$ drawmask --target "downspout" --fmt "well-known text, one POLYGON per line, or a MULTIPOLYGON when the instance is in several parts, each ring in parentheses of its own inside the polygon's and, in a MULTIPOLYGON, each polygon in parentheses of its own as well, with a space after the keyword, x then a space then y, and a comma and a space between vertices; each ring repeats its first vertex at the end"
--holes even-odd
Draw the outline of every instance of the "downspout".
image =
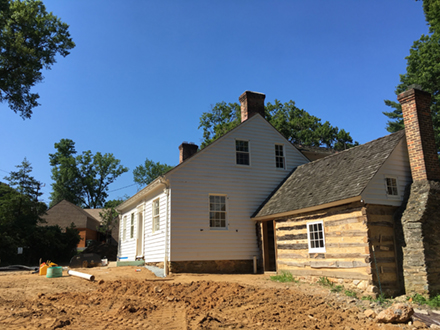
POLYGON ((165 225, 164 254, 164 276, 166 277, 168 274, 168 230, 169 210, 169 185, 166 179, 162 176, 159 179, 160 183, 164 185, 165 187, 164 192, 166 195, 166 208, 165 225))

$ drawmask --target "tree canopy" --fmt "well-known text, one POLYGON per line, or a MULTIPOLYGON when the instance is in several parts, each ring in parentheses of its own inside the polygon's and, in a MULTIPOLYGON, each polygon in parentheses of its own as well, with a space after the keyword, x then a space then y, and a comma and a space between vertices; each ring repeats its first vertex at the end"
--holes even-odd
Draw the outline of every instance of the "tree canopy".
MULTIPOLYGON (((437 145, 440 146, 440 48, 440 0, 424 0, 423 4, 426 20, 428 22, 430 34, 426 35, 422 35, 420 39, 415 41, 410 49, 410 54, 406 57, 407 63, 406 73, 400 75, 400 83, 396 86, 395 94, 397 95, 405 91, 411 84, 417 84, 421 86, 423 90, 431 93, 432 97, 431 111, 433 119, 436 141, 437 145)), ((389 132, 395 132, 404 128, 401 106, 397 101, 385 100, 385 104, 391 108, 392 110, 383 114, 389 118, 386 128, 389 132)))
POLYGON ((138 166, 133 170, 133 174, 134 180, 140 187, 147 185, 160 176, 164 174, 170 170, 174 167, 166 164, 162 164, 159 162, 155 162, 147 158, 144 163, 138 166))
POLYGON ((102 154, 98 151, 95 155, 89 150, 84 152, 80 155, 75 156, 77 152, 75 148, 75 143, 69 139, 61 139, 59 143, 55 143, 56 152, 53 154, 49 154, 50 164, 52 167, 52 178, 53 180, 50 205, 52 206, 64 199, 78 206, 88 208, 96 208, 103 207, 108 196, 108 191, 109 185, 115 181, 119 176, 128 171, 128 169, 120 164, 120 160, 116 159, 111 153, 102 154))
POLYGON ((66 57, 75 46, 68 31, 68 25, 51 13, 48 13, 42 1, 36 0, 0 0, 0 102, 8 102, 10 108, 24 119, 31 118, 33 108, 39 105, 37 101, 39 97, 38 93, 31 93, 31 87, 43 80, 42 69, 50 69, 56 61, 56 54, 66 57))
MULTIPOLYGON (((337 127, 333 127, 328 121, 322 123, 320 118, 314 116, 302 109, 297 108, 294 101, 290 101, 284 104, 275 99, 274 104, 267 103, 265 107, 265 117, 286 139, 295 144, 299 144, 305 146, 313 146, 317 147, 322 146, 342 150, 358 145, 358 142, 354 142, 349 133, 344 130, 337 127)), ((233 103, 219 102, 213 106, 210 112, 204 112, 200 118, 199 129, 203 128, 203 140, 201 148, 203 148, 241 123, 241 109, 239 103, 233 103)))
POLYGON ((80 240, 79 232, 72 226, 63 231, 57 226, 40 226, 45 222, 42 218, 47 208, 46 204, 40 201, 42 183, 36 180, 31 174, 32 166, 25 158, 21 165, 17 165, 17 171, 12 171, 9 176, 4 178, 9 184, 0 183, 0 232, 2 236, 0 240, 0 255, 2 264, 26 264, 35 265, 39 258, 55 260, 59 262, 69 260, 76 251, 76 247, 80 240), (24 250, 18 255, 19 246, 24 250))

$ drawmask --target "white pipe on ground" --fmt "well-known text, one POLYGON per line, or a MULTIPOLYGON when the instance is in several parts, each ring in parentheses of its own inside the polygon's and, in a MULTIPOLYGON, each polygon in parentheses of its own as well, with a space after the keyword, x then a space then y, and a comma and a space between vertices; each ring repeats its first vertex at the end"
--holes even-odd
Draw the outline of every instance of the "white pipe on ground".
POLYGON ((76 271, 70 270, 68 270, 68 274, 74 276, 80 277, 86 279, 90 281, 94 281, 95 277, 96 276, 92 275, 76 271))

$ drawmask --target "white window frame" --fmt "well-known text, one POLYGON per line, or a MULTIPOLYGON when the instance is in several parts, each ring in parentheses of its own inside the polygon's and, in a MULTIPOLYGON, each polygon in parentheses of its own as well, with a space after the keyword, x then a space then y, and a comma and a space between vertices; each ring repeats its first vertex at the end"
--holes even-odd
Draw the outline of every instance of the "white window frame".
MULTIPOLYGON (((306 224, 307 228, 307 239, 308 243, 309 253, 325 253, 326 251, 325 236, 324 229, 324 225, 323 221, 316 221, 314 222, 309 222, 306 224), (319 225, 320 223, 322 230, 322 235, 323 247, 312 247, 311 240, 312 242, 310 227, 313 225, 319 225)), ((318 240, 322 240, 319 237, 318 240)))
POLYGON ((280 144, 276 143, 274 149, 275 147, 275 165, 276 169, 286 169, 286 162, 285 151, 284 144, 280 144), (282 149, 282 156, 277 155, 277 147, 281 147, 282 149), (281 158, 283 163, 283 167, 278 167, 278 161, 277 163, 278 158, 281 158))
POLYGON ((228 207, 228 199, 227 195, 223 194, 209 194, 208 199, 208 214, 209 226, 210 230, 228 230, 228 216, 229 212, 228 207), (225 225, 226 226, 222 227, 211 226, 211 214, 214 213, 218 213, 220 212, 225 214, 225 225), (211 210, 211 197, 224 197, 225 211, 211 210))
MULTIPOLYGON (((399 198, 400 196, 399 185, 398 178, 394 176, 385 175, 384 178, 384 182, 385 190, 387 197, 392 198, 399 198), (389 194, 389 189, 388 191, 389 186, 388 183, 388 179, 395 180, 395 187, 397 194, 389 194)), ((393 187, 391 186, 391 188, 395 188, 393 187)))
POLYGON ((134 223, 135 213, 133 213, 135 212, 131 213, 130 226, 130 239, 133 239, 134 237, 134 223))
POLYGON ((250 142, 249 140, 241 139, 235 139, 235 145, 234 143, 235 153, 235 162, 237 166, 250 167, 251 165, 251 149, 250 142), (247 154, 248 156, 248 164, 239 164, 237 161, 237 156, 239 153, 242 154, 247 154), (237 142, 246 142, 248 147, 248 151, 241 151, 237 150, 237 142))
POLYGON ((153 200, 152 205, 152 232, 154 233, 160 230, 160 198, 153 200), (156 201, 157 203, 157 208, 155 205, 156 201))
POLYGON ((122 240, 125 241, 126 239, 126 231, 127 219, 127 215, 124 215, 123 221, 122 232, 122 240))

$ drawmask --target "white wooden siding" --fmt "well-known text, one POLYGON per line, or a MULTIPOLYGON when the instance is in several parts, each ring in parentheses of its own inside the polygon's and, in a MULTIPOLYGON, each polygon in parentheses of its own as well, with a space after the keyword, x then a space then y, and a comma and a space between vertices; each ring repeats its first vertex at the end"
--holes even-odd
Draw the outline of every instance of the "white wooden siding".
POLYGON ((126 260, 134 260, 136 256, 135 257, 136 251, 136 238, 137 230, 136 226, 137 206, 124 213, 121 216, 122 220, 119 236, 121 239, 119 251, 118 256, 124 258, 129 258, 126 260), (135 214, 134 223, 135 227, 134 228, 134 234, 132 239, 130 236, 131 214, 135 214), (125 229, 125 240, 122 238, 124 237, 123 232, 125 229))
POLYGON ((288 142, 269 124, 259 116, 255 116, 189 160, 167 175, 172 188, 170 261, 199 260, 234 260, 249 259, 258 254, 255 223, 249 218, 261 204, 289 173, 295 167, 308 162, 302 154, 288 142), (228 209, 228 230, 211 230, 209 220, 209 194, 227 195, 228 209), (249 140, 251 166, 236 166, 235 141, 236 139, 249 140), (275 162, 275 146, 278 142, 284 145, 286 169, 277 169, 275 162))
POLYGON ((406 140, 402 138, 402 141, 398 144, 384 164, 369 183, 362 194, 362 198, 366 203, 397 206, 400 206, 402 202, 406 185, 412 181, 408 154, 406 140), (399 196, 387 196, 385 185, 385 177, 393 177, 397 178, 398 190, 399 196))
POLYGON ((143 212, 143 243, 143 254, 146 262, 160 262, 164 260, 164 254, 165 248, 164 244, 165 240, 165 228, 167 201, 167 197, 163 190, 164 186, 162 186, 152 191, 134 207, 128 211, 122 214, 122 219, 127 215, 126 240, 122 240, 123 224, 120 228, 121 241, 119 251, 119 257, 127 257, 127 260, 134 260, 136 257, 136 243, 138 231, 137 220, 138 212, 143 212), (160 230, 153 233, 152 226, 152 202, 159 198, 160 200, 160 230), (135 225, 133 239, 130 238, 130 221, 132 213, 135 213, 135 225))

